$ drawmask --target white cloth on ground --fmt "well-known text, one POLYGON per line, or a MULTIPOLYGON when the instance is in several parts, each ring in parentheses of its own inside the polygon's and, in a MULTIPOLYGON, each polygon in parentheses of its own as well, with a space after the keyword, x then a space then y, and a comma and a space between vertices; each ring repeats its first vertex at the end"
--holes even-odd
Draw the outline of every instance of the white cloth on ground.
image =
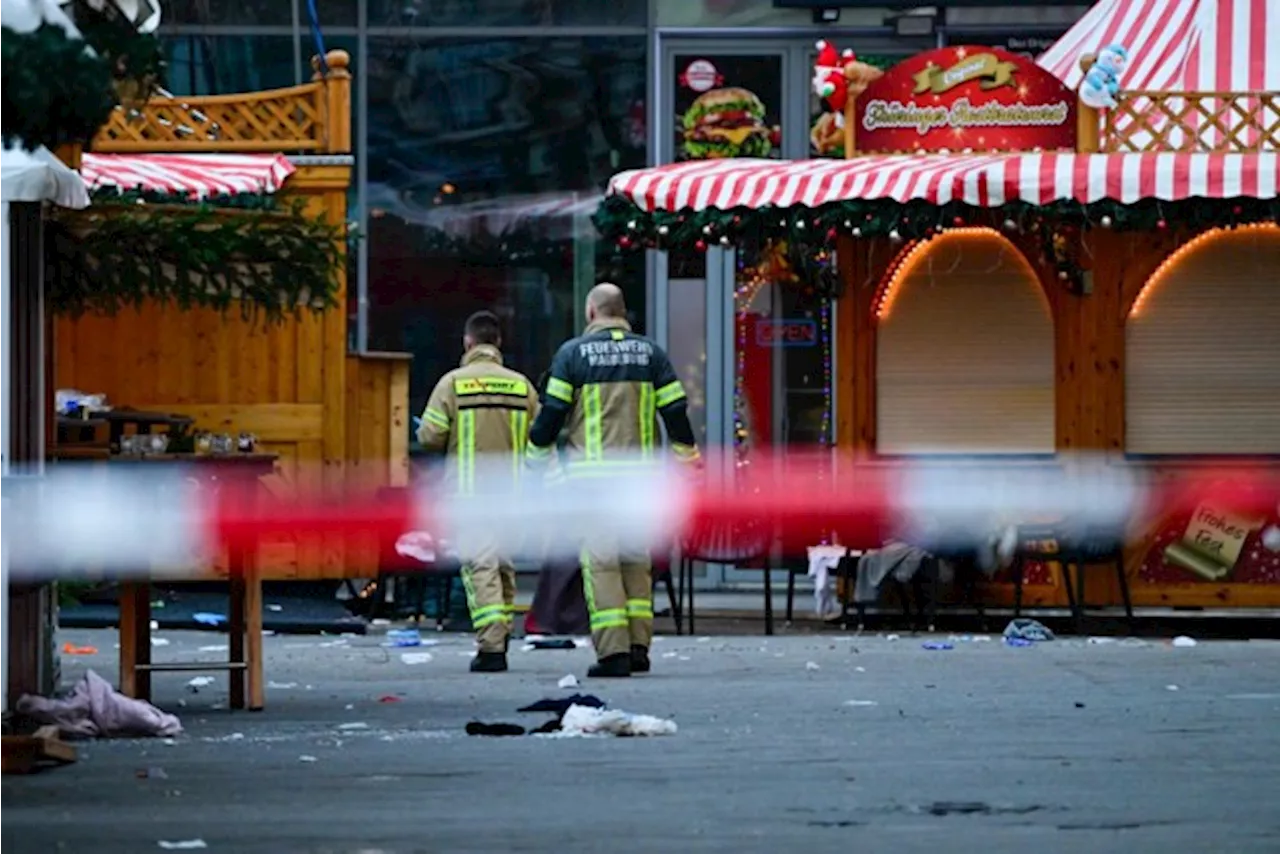
POLYGON ((631 714, 620 710, 613 710, 571 705, 562 718, 560 736, 566 737, 597 735, 636 736, 634 737, 669 735, 677 733, 677 724, 673 721, 652 716, 631 714))

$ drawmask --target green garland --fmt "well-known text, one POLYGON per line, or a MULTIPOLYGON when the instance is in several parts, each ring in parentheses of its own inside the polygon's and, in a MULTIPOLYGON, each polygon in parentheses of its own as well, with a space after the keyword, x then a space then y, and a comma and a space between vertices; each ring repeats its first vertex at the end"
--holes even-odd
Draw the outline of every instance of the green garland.
POLYGON ((1107 200, 1086 205, 1073 200, 1039 206, 1018 201, 994 208, 982 208, 956 202, 939 206, 925 201, 898 202, 890 199, 844 201, 815 208, 802 207, 689 211, 644 211, 619 196, 607 197, 593 218, 598 229, 622 253, 652 248, 705 250, 713 245, 761 247, 771 241, 786 240, 793 264, 826 296, 836 295, 839 283, 820 259, 842 234, 862 238, 885 237, 896 240, 921 239, 951 227, 984 225, 1010 232, 1033 234, 1042 241, 1044 259, 1055 266, 1064 282, 1078 287, 1084 271, 1069 249, 1079 240, 1057 241, 1053 237, 1098 228, 1131 231, 1157 231, 1175 228, 1195 232, 1214 227, 1280 221, 1280 199, 1192 199, 1175 202, 1145 200, 1129 205, 1107 200))
POLYGON ((220 193, 196 198, 185 192, 179 192, 148 189, 140 186, 135 188, 125 189, 109 185, 92 188, 90 195, 94 205, 114 204, 133 205, 151 204, 158 205, 196 206, 220 209, 275 211, 280 209, 276 196, 266 193, 220 193))
POLYGON ((51 149, 64 144, 89 140, 95 135, 117 104, 111 64, 105 57, 90 50, 86 41, 70 38, 61 27, 46 23, 31 33, 19 33, 7 27, 3 28, 0 40, 1 67, 0 128, 6 147, 17 140, 30 150, 43 145, 51 149))
POLYGON ((109 314, 153 300, 181 308, 206 307, 224 312, 237 305, 243 318, 254 319, 262 312, 270 322, 337 306, 338 272, 344 264, 341 229, 303 215, 301 210, 220 210, 204 205, 172 208, 104 201, 83 212, 58 211, 46 227, 46 278, 50 307, 56 312, 74 316, 87 312, 109 314))

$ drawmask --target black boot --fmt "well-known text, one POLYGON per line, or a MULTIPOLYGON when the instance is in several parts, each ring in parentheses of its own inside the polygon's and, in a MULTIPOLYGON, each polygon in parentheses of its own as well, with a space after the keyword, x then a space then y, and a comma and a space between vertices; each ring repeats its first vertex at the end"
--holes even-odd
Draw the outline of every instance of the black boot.
POLYGON ((506 672, 508 668, 507 658, 504 652, 487 652, 481 651, 471 660, 470 671, 474 673, 489 673, 506 672))
POLYGON ((632 673, 647 673, 651 671, 651 665, 648 648, 640 645, 632 645, 630 655, 630 664, 632 673))
POLYGON ((629 653, 620 653, 605 657, 590 667, 587 674, 589 678, 611 678, 630 677, 632 672, 631 657, 629 653))

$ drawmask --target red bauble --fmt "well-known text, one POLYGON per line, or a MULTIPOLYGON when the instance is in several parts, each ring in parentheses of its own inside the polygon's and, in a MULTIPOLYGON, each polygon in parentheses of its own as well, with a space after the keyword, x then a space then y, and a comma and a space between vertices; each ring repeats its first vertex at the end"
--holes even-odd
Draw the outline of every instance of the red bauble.
POLYGON ((1233 207, 1232 211, 1234 215, 1238 216, 1243 213, 1243 208, 1238 205, 1233 207))
POLYGON ((827 240, 832 241, 836 240, 838 236, 837 228, 831 227, 827 232, 827 240))
POLYGON ((1159 219, 1156 224, 1156 227, 1161 230, 1165 230, 1169 224, 1163 219, 1159 219))
POLYGON ((617 242, 619 247, 625 249, 629 249, 632 245, 632 241, 630 237, 623 235, 625 236, 620 237, 617 242))
POLYGON ((697 251, 701 252, 705 252, 707 250, 707 246, 706 242, 702 240, 695 241, 694 247, 697 251))
POLYGON ((965 224, 965 220, 961 216, 956 216, 953 220, 953 225, 956 227, 961 227, 965 224))

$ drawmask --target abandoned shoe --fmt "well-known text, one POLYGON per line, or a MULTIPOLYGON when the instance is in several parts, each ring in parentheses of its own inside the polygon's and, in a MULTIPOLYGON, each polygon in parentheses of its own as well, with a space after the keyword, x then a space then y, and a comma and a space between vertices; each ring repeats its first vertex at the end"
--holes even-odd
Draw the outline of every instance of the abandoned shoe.
POLYGON ((632 672, 631 653, 620 653, 605 657, 590 667, 587 674, 589 678, 611 678, 630 677, 632 672))
POLYGON ((508 670, 508 663, 505 653, 499 652, 487 652, 481 651, 471 660, 470 671, 474 673, 491 673, 504 672, 508 670))
POLYGON ((648 673, 651 669, 651 665, 648 648, 640 645, 632 645, 630 655, 630 665, 632 673, 648 673))

